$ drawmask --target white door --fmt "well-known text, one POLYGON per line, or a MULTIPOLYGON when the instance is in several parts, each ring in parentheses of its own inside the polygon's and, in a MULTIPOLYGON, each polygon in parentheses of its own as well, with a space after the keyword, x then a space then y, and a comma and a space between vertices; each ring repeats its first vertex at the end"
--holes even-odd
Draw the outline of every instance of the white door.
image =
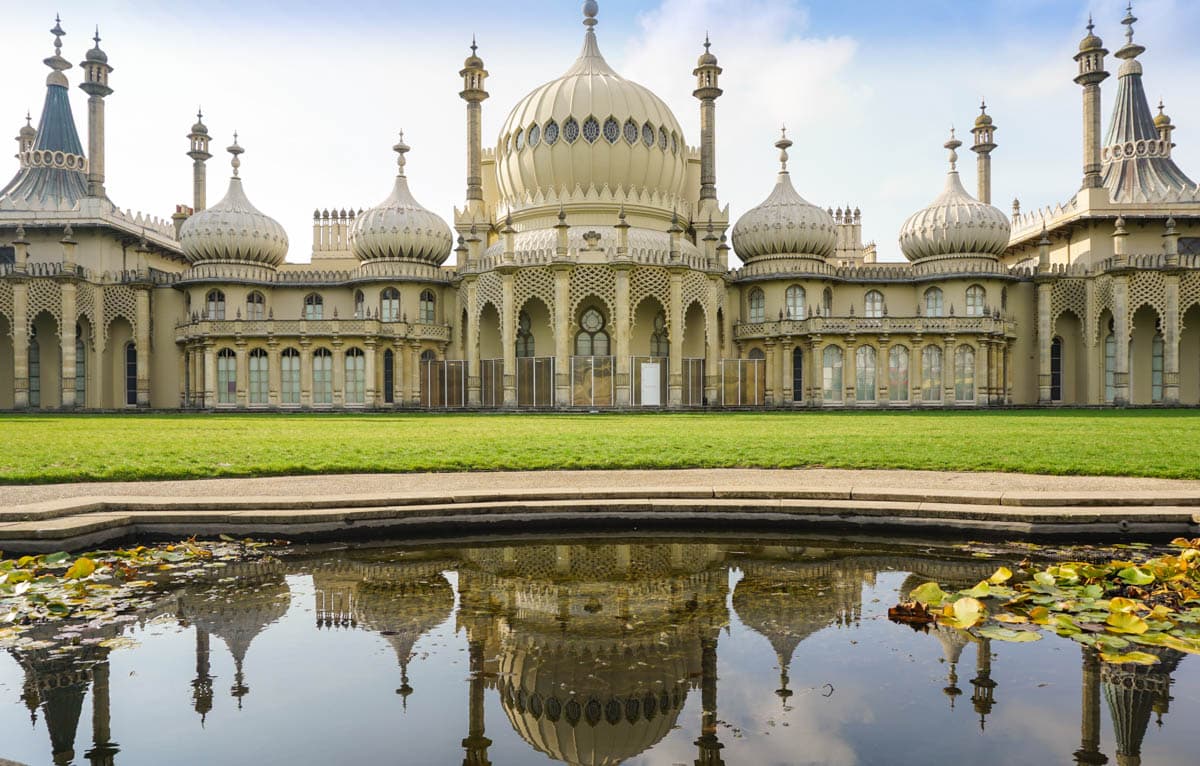
POLYGON ((661 406, 660 363, 656 362, 642 362, 641 367, 641 402, 643 406, 661 406))

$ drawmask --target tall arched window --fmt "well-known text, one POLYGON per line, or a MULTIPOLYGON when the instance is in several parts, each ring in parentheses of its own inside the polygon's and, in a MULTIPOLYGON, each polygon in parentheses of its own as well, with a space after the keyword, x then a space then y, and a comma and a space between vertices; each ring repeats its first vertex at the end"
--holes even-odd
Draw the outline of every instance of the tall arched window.
POLYGON ((268 355, 265 349, 257 348, 250 351, 248 362, 249 388, 248 392, 250 405, 264 405, 268 404, 269 371, 268 366, 268 355))
POLYGON ((312 354, 312 396, 314 405, 327 405, 332 404, 332 354, 330 350, 325 348, 318 348, 312 354))
POLYGON ((432 290, 424 290, 420 295, 419 307, 421 323, 431 324, 435 322, 436 299, 432 290))
POLYGON ((986 293, 983 287, 979 285, 971 285, 966 292, 966 298, 967 316, 974 317, 984 316, 985 312, 985 307, 986 293))
POLYGON ((794 347, 792 354, 792 397, 793 401, 803 401, 804 396, 803 389, 803 367, 804 361, 802 348, 798 347, 794 347))
POLYGON ((206 318, 209 320, 225 320, 225 297, 222 291, 214 289, 208 292, 206 298, 206 318))
POLYGON ((265 319, 265 296, 260 292, 254 291, 248 294, 246 302, 246 312, 245 317, 249 320, 260 321, 265 319))
POLYGON ((806 293, 803 287, 797 285, 793 285, 788 287, 785 294, 786 304, 786 318, 794 320, 799 320, 804 318, 805 304, 806 293))
POLYGON ((354 319, 364 319, 366 310, 365 305, 365 296, 362 290, 356 290, 354 293, 354 319))
POLYGON ((516 356, 519 358, 527 358, 535 356, 535 339, 531 327, 531 320, 527 312, 523 310, 519 313, 516 337, 516 356))
POLYGON ((940 346, 928 345, 922 349, 922 400, 929 402, 940 402, 943 398, 942 383, 943 379, 942 370, 943 355, 940 346))
POLYGON ((223 348, 217 354, 217 404, 228 405, 236 404, 236 389, 237 383, 236 372, 236 354, 234 350, 229 348, 223 348))
POLYGON ((304 319, 309 320, 323 320, 323 299, 321 295, 314 293, 309 293, 304 300, 304 319))
POLYGON ((430 349, 426 349, 420 353, 420 360, 423 362, 429 362, 436 361, 437 357, 436 352, 430 349))
POLYGON ((380 320, 384 322, 397 322, 400 318, 400 295, 399 291, 392 287, 388 287, 381 293, 380 310, 380 320))
POLYGON ((356 348, 350 348, 345 353, 344 357, 345 379, 345 404, 365 404, 365 356, 363 350, 356 348))
POLYGON ((595 308, 588 308, 581 317, 580 327, 575 340, 575 356, 609 356, 609 337, 606 331, 606 321, 603 315, 595 308))
POLYGON ((864 301, 864 317, 869 318, 881 318, 883 314, 884 297, 880 291, 876 290, 870 290, 865 294, 864 301))
POLYGON ((34 329, 34 333, 30 338, 28 346, 28 389, 29 403, 31 407, 41 407, 41 361, 40 344, 34 329))
POLYGON ((75 355, 75 401, 77 408, 86 406, 87 347, 82 335, 81 327, 77 323, 76 328, 75 355))
POLYGON ((856 376, 855 397, 858 402, 872 402, 876 400, 876 367, 877 357, 875 348, 871 346, 859 346, 856 350, 856 376))
POLYGON ((650 357, 665 358, 669 356, 669 348, 670 346, 666 323, 665 313, 660 311, 656 315, 654 319, 653 329, 650 340, 650 357))
POLYGON ((755 288, 748 294, 748 314, 749 322, 754 323, 764 322, 765 318, 765 298, 762 289, 755 288))
POLYGON ((888 353, 889 377, 888 383, 889 393, 889 401, 904 402, 909 401, 909 351, 907 347, 901 345, 891 346, 888 353))
POLYGON ((1116 344, 1115 337, 1111 332, 1105 337, 1104 346, 1104 372, 1105 402, 1112 403, 1115 399, 1115 378, 1116 344))
POLYGON ((827 402, 843 402, 843 368, 844 354, 842 349, 838 346, 827 346, 823 351, 823 399, 827 402))
POLYGON ((1163 400, 1163 380, 1164 358, 1164 341, 1162 333, 1156 333, 1152 340, 1152 402, 1160 404, 1163 400))
POLYGON ((127 342, 124 349, 125 363, 125 384, 126 406, 137 406, 137 353, 135 344, 132 342, 127 342))
POLYGON ((955 350, 955 400, 961 402, 975 401, 975 356, 974 349, 965 345, 960 345, 955 350))
POLYGON ((390 404, 394 404, 395 372, 395 355, 391 348, 385 350, 383 357, 383 394, 384 402, 390 404))
POLYGON ((944 300, 943 291, 937 287, 931 287, 924 293, 924 302, 925 316, 930 317, 942 317, 944 300))
POLYGON ((281 354, 280 403, 286 405, 300 405, 301 372, 299 352, 293 348, 285 348, 281 354))
POLYGON ((825 287, 823 291, 823 314, 826 316, 831 316, 833 312, 833 291, 831 287, 825 287))
POLYGON ((1063 341, 1061 337, 1056 336, 1052 339, 1051 350, 1051 372, 1050 397, 1051 401, 1057 402, 1062 401, 1062 385, 1063 341))

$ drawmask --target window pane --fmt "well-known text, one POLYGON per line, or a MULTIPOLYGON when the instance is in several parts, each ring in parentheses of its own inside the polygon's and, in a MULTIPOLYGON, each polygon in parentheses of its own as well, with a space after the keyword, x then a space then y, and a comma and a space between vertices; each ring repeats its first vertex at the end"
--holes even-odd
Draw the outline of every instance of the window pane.
POLYGON ((856 401, 876 401, 876 353, 873 347, 863 346, 856 349, 856 401))
POLYGON ((908 402, 909 398, 909 356, 908 349, 903 346, 894 346, 889 351, 889 400, 908 402))

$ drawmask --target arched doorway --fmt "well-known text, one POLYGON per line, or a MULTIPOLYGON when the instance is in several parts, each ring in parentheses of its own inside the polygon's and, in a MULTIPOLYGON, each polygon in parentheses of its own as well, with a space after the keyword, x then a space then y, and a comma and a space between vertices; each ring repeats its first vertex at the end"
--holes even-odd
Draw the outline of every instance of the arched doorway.
POLYGON ((1194 405, 1200 404, 1200 303, 1192 305, 1183 315, 1183 324, 1179 347, 1179 389, 1180 403, 1194 405))
MULTIPOLYGON (((127 375, 128 357, 127 346, 132 346, 134 339, 132 325, 122 317, 118 317, 109 324, 108 337, 105 346, 107 350, 101 362, 100 369, 102 384, 99 394, 101 406, 107 409, 118 409, 128 406, 129 397, 127 375)), ((136 371, 133 397, 136 405, 136 371)), ((136 365, 136 350, 134 360, 136 365)))
POLYGON ((50 313, 43 311, 36 316, 32 324, 33 331, 29 340, 28 367, 29 406, 34 409, 55 409, 61 406, 61 353, 58 322, 50 313))
POLYGON ((1134 313, 1130 337, 1129 360, 1129 373, 1130 385, 1129 400, 1131 404, 1144 405, 1161 402, 1163 397, 1163 365, 1164 353, 1160 322, 1157 312, 1148 305, 1143 305, 1134 313))
POLYGON ((687 308, 684 314, 684 324, 682 340, 682 394, 681 405, 686 406, 701 406, 705 403, 704 390, 706 371, 705 363, 707 324, 705 312, 699 301, 694 301, 687 308))
POLYGON ((1087 402, 1086 371, 1084 361, 1086 357, 1083 343, 1082 320, 1071 311, 1064 311, 1056 321, 1054 338, 1051 351, 1051 400, 1057 403, 1068 404, 1082 404, 1087 402))

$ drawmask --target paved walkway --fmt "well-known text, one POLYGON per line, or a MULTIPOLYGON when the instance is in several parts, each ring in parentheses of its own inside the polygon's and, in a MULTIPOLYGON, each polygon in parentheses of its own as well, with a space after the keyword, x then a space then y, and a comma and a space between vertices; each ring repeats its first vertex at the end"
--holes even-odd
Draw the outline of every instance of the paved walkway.
POLYGON ((392 474, 367 474, 133 482, 109 482, 0 486, 0 508, 61 499, 95 496, 220 497, 291 497, 448 491, 465 492, 528 489, 580 489, 705 486, 766 490, 832 489, 859 488, 919 490, 962 490, 1000 492, 1044 492, 1056 494, 1114 492, 1154 492, 1166 490, 1200 490, 1200 481, 1114 477, 1045 476, 1008 473, 980 473, 892 470, 784 469, 688 469, 684 470, 556 471, 392 474))

